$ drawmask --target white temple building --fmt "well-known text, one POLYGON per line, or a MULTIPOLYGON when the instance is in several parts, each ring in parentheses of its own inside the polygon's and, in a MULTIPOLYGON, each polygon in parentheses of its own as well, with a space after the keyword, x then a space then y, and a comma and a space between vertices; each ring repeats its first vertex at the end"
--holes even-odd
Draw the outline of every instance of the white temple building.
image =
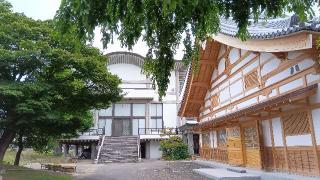
MULTIPOLYGON (((119 161, 129 159, 126 155, 136 154, 141 158, 153 159, 157 159, 161 158, 160 141, 169 137, 161 135, 163 131, 169 129, 176 134, 179 121, 177 116, 179 95, 184 81, 186 70, 180 61, 176 61, 174 70, 171 73, 170 82, 165 96, 160 102, 157 90, 152 88, 152 82, 147 76, 143 74, 142 68, 144 61, 144 57, 135 53, 127 52, 114 52, 108 54, 108 63, 107 67, 110 72, 118 76, 122 81, 121 87, 123 90, 124 96, 121 102, 117 102, 107 109, 94 110, 94 127, 88 132, 77 138, 72 139, 60 140, 64 144, 70 144, 81 146, 88 144, 92 150, 96 148, 97 152, 92 153, 91 158, 105 161, 119 161), (134 150, 131 152, 125 151, 131 145, 134 150), (114 145, 114 148, 107 153, 105 149, 109 148, 114 145), (122 146, 119 142, 123 141, 122 146)), ((137 157, 134 155, 134 159, 137 157)))

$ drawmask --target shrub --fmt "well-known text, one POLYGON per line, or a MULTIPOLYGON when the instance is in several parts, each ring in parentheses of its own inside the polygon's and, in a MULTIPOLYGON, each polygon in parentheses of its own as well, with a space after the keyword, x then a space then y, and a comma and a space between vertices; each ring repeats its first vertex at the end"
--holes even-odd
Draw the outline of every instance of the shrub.
POLYGON ((181 160, 189 158, 188 148, 187 144, 185 144, 181 138, 177 136, 173 136, 169 138, 169 139, 161 141, 160 144, 160 150, 162 151, 162 155, 163 159, 168 160, 181 160))

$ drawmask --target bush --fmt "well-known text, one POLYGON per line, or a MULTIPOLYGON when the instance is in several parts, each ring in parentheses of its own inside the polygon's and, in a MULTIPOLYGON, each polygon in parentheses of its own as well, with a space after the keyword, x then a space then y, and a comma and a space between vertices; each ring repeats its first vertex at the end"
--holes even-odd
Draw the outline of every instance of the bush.
POLYGON ((162 151, 162 155, 163 159, 168 160, 181 160, 189 158, 188 148, 187 144, 185 144, 181 138, 177 136, 173 136, 168 139, 169 140, 164 140, 160 142, 160 150, 162 151))

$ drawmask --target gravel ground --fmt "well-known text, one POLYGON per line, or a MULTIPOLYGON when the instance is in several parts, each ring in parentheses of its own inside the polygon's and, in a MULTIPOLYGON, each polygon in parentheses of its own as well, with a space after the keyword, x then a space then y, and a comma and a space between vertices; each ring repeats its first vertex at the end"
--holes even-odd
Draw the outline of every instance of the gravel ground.
POLYGON ((76 180, 113 180, 210 180, 203 176, 194 173, 192 169, 204 168, 207 166, 202 166, 189 161, 150 161, 146 160, 140 163, 112 163, 103 165, 85 164, 78 164, 78 173, 75 177, 76 180))

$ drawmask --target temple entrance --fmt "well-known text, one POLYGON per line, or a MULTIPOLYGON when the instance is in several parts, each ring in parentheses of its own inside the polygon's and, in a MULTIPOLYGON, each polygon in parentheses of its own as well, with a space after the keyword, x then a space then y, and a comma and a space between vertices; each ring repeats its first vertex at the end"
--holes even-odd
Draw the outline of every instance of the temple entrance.
POLYGON ((259 136, 258 125, 258 121, 252 121, 242 124, 242 129, 243 135, 244 141, 243 139, 244 152, 245 162, 245 166, 250 167, 257 168, 261 169, 261 156, 260 145, 259 136))
POLYGON ((228 159, 228 163, 234 165, 243 165, 243 152, 242 147, 241 134, 240 127, 229 127, 231 128, 227 128, 227 147, 228 159))
POLYGON ((199 152, 199 134, 193 134, 193 146, 194 154, 197 154, 198 156, 199 152))
POLYGON ((113 119, 112 124, 112 136, 131 136, 132 134, 132 123, 130 119, 113 119))

